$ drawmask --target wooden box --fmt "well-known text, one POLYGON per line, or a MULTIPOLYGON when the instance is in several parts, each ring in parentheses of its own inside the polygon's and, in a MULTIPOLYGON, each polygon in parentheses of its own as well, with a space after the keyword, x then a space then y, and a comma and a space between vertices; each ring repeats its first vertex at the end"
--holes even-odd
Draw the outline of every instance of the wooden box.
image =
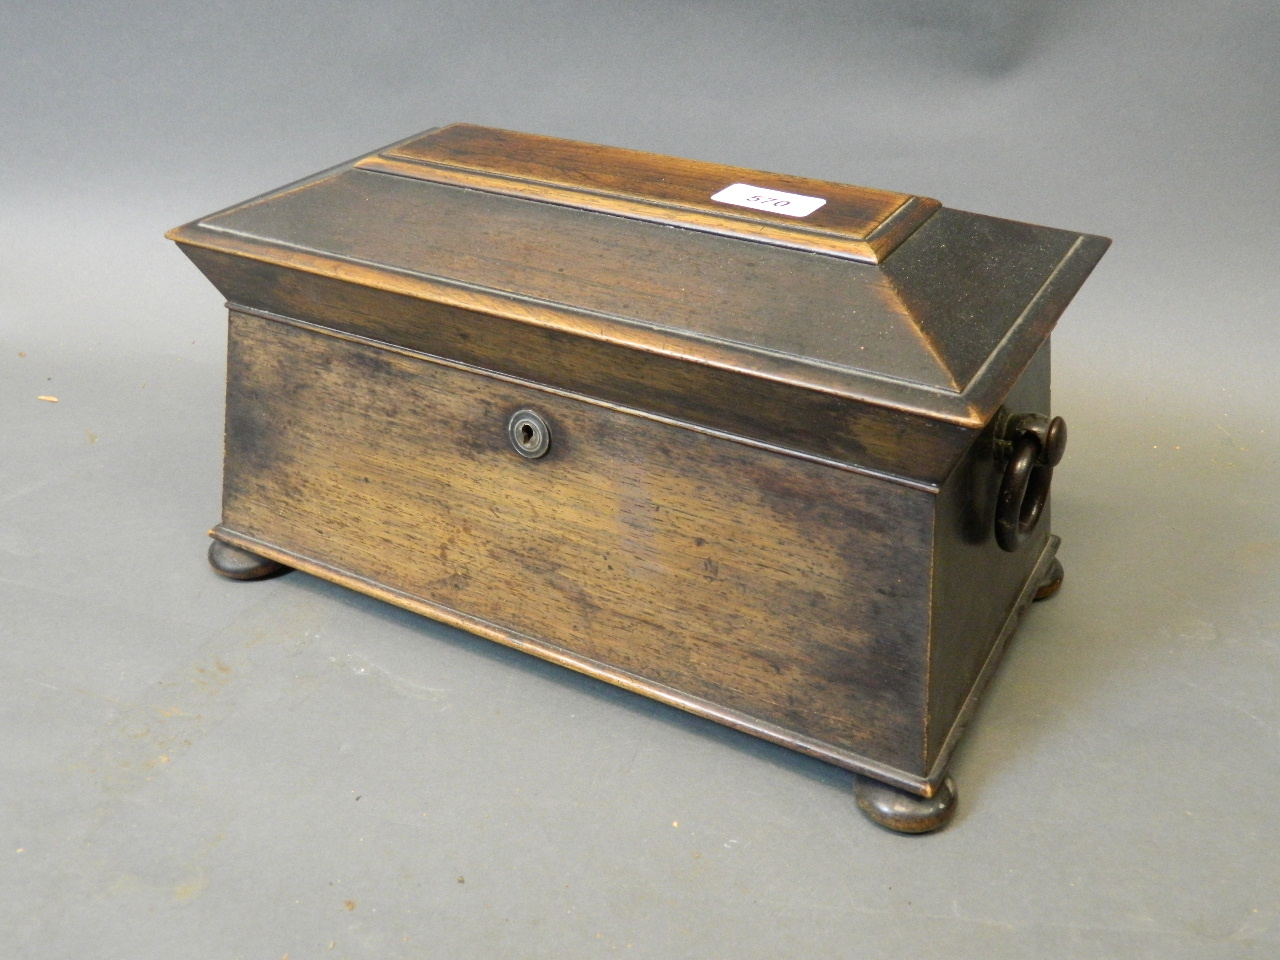
POLYGON ((1046 502, 1066 434, 1049 416, 1049 331, 1108 245, 1106 239, 947 209, 925 198, 459 124, 438 129, 179 228, 168 234, 229 300, 230 324, 223 512, 210 556, 220 572, 247 580, 295 567, 854 771, 862 808, 891 828, 920 832, 944 824, 955 804, 946 762, 1004 645, 1030 599, 1061 582, 1046 502))

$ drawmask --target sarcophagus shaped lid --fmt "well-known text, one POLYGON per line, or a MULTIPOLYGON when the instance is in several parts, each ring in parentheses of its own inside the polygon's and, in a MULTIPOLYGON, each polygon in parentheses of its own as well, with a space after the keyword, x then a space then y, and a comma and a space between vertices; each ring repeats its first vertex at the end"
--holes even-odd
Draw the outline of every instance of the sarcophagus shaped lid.
POLYGON ((928 198, 455 123, 169 232, 236 308, 263 312, 659 416, 928 485, 937 485, 967 441, 988 422, 1110 242, 1103 238, 951 210, 928 198))

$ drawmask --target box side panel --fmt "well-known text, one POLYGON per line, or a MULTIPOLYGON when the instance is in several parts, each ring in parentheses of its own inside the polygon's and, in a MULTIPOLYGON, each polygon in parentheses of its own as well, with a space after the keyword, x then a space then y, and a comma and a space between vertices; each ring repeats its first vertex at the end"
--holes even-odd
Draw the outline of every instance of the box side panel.
MULTIPOLYGON (((996 465, 992 452, 991 426, 974 443, 938 495, 932 643, 930 661, 928 752, 931 764, 941 750, 1027 580, 1043 552, 1050 533, 1049 504, 1031 537, 1014 554, 1000 549, 994 538, 994 515, 1002 468, 996 465)), ((1049 413, 1050 349, 1046 341, 1010 393, 1005 405, 1011 413, 1049 413)))
POLYGON ((231 530, 715 703, 917 776, 923 774, 923 710, 933 496, 920 491, 279 322, 232 313, 224 526, 231 530), (537 410, 552 426, 551 452, 536 461, 515 454, 505 434, 508 417, 525 406, 537 410))

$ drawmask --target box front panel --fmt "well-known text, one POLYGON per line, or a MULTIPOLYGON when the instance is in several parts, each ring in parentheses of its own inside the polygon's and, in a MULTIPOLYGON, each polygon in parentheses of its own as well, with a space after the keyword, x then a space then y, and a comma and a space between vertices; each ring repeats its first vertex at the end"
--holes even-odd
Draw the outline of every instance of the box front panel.
POLYGON ((921 491, 282 322, 232 313, 223 527, 366 579, 915 775, 924 772, 924 726, 933 497, 921 491), (506 435, 509 416, 523 408, 535 409, 551 425, 551 450, 538 460, 517 455, 506 435))

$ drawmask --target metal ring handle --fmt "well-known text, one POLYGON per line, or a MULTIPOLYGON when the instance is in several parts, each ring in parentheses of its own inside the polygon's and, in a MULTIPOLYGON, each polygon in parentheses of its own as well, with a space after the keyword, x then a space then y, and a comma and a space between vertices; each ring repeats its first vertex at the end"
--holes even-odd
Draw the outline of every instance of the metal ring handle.
POLYGON ((1016 552, 1038 525, 1048 499, 1054 467, 1061 460, 1066 440, 1065 423, 1058 417, 1047 425, 1046 442, 1035 432, 1028 430, 1020 433, 1014 441, 1013 451, 1006 465, 997 500, 995 519, 995 537, 1000 547, 1009 552, 1016 552))

